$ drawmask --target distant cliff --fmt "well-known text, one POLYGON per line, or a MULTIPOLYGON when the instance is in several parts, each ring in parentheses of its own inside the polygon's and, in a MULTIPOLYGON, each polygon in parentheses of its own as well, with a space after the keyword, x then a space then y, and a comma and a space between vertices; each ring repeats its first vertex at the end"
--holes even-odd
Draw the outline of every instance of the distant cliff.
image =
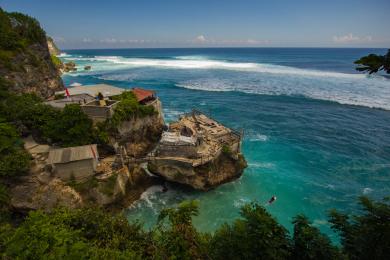
POLYGON ((45 98, 53 95, 55 91, 63 89, 63 83, 58 69, 54 64, 50 55, 45 32, 40 26, 39 22, 33 18, 23 14, 17 13, 7 13, 0 8, 0 76, 9 81, 10 85, 11 91, 18 93, 29 93, 33 92, 45 98))
POLYGON ((51 37, 47 37, 47 43, 49 51, 51 55, 56 55, 56 56, 60 54, 61 53, 59 49, 54 42, 54 41, 51 37))

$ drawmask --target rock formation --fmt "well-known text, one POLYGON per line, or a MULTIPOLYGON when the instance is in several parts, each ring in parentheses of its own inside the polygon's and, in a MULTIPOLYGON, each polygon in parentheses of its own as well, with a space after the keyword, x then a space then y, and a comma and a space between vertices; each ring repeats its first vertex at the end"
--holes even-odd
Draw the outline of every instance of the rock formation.
POLYGON ((154 106, 157 112, 155 115, 140 118, 136 117, 131 120, 122 122, 122 124, 117 128, 117 132, 112 134, 110 142, 113 146, 123 146, 126 150, 127 155, 131 157, 141 157, 145 155, 153 149, 157 143, 161 136, 164 126, 163 113, 162 115, 161 102, 157 100, 154 106))
POLYGON ((48 47, 45 33, 40 27, 39 23, 33 18, 17 13, 7 13, 0 9, 0 13, 2 25, 0 48, 0 76, 9 81, 11 86, 11 91, 18 93, 35 93, 45 98, 53 95, 55 91, 63 89, 63 83, 58 70, 53 63, 48 47))
POLYGON ((49 53, 52 55, 58 56, 61 53, 59 49, 56 45, 54 41, 51 37, 47 37, 47 42, 49 53))
POLYGON ((241 138, 241 134, 226 127, 198 111, 193 112, 182 116, 179 121, 171 124, 168 132, 164 132, 160 141, 148 165, 150 171, 170 181, 188 185, 196 189, 203 190, 208 190, 221 184, 240 177, 247 165, 245 160, 240 151, 241 138))

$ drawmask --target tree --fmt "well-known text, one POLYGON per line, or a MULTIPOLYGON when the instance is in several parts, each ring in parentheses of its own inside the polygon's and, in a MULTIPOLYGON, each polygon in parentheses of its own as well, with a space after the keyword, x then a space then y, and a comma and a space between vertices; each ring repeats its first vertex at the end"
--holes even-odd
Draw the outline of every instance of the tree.
POLYGON ((162 210, 159 216, 158 221, 159 226, 157 232, 159 250, 159 254, 162 259, 207 259, 205 248, 201 240, 201 236, 192 225, 192 217, 198 215, 198 205, 197 201, 184 201, 176 208, 170 208, 162 210), (168 219, 169 225, 165 226, 164 220, 168 219))
POLYGON ((331 259, 342 259, 344 258, 341 254, 338 248, 333 245, 328 237, 320 233, 318 229, 312 226, 308 219, 303 215, 299 215, 294 218, 293 222, 294 226, 293 247, 291 259, 302 260, 307 260, 314 259, 312 260, 331 259))
POLYGON ((358 67, 356 67, 356 70, 361 71, 367 71, 369 74, 376 73, 381 70, 382 70, 389 74, 390 72, 390 48, 387 53, 388 54, 382 55, 370 54, 367 56, 365 56, 354 62, 354 63, 358 65, 358 67))
POLYGON ((28 170, 29 166, 30 158, 29 154, 25 151, 23 147, 23 143, 18 134, 16 130, 11 124, 7 123, 0 119, 0 176, 12 176, 19 175, 24 173, 28 170))
POLYGON ((6 225, 0 227, 0 258, 9 259, 141 259, 147 256, 147 249, 150 243, 148 240, 148 235, 142 231, 140 225, 134 224, 129 224, 123 216, 113 216, 98 209, 80 209, 76 210, 64 209, 57 209, 50 213, 45 213, 41 211, 30 212, 25 221, 18 227, 14 229, 6 225))
POLYGON ((210 248, 213 259, 287 259, 290 253, 290 242, 288 236, 287 230, 278 223, 263 207, 256 203, 251 203, 241 207, 241 218, 237 219, 232 225, 226 224, 222 225, 215 233, 210 242, 210 248))
POLYGON ((385 198, 382 202, 374 202, 366 197, 360 197, 360 203, 365 214, 357 216, 352 216, 338 212, 334 210, 330 212, 330 218, 329 222, 332 224, 332 228, 340 234, 341 240, 345 254, 348 255, 349 259, 388 259, 390 252, 390 207, 389 198, 385 198))
POLYGON ((71 146, 84 145, 89 144, 93 142, 93 124, 91 119, 83 112, 78 104, 69 104, 71 105, 66 105, 63 111, 58 111, 55 116, 47 116, 43 123, 43 129, 42 133, 44 137, 48 138, 55 143, 59 143, 63 146, 71 146))

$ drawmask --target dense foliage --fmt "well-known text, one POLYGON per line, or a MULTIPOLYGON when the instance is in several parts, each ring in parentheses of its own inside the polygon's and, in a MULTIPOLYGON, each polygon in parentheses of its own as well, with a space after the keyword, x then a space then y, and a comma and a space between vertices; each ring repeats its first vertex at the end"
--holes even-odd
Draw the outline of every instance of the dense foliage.
POLYGON ((110 121, 114 126, 118 126, 121 122, 133 119, 137 117, 143 117, 152 115, 156 113, 155 109, 151 106, 148 106, 139 104, 133 92, 129 91, 125 91, 120 95, 114 97, 112 99, 122 101, 116 106, 114 114, 110 121))
POLYGON ((330 215, 330 221, 333 229, 339 232, 344 251, 349 257, 349 259, 387 259, 390 255, 390 213, 389 198, 385 198, 382 202, 374 202, 365 197, 360 197, 360 203, 363 207, 365 214, 358 216, 350 216, 333 210, 330 215))
POLYGON ((24 52, 28 52, 27 47, 35 43, 44 43, 46 39, 45 32, 40 26, 39 22, 35 19, 29 16, 19 13, 8 13, 4 11, 0 8, 0 63, 9 68, 13 68, 13 63, 12 65, 11 60, 17 53, 24 52))
POLYGON ((23 134, 32 133, 36 138, 42 140, 43 142, 54 143, 65 147, 70 146, 89 144, 94 141, 94 133, 92 121, 88 117, 81 109, 79 105, 75 104, 68 105, 62 110, 56 109, 43 103, 40 98, 33 94, 24 94, 22 95, 10 95, 3 103, 2 109, 4 114, 9 121, 16 125, 21 126, 21 129, 28 133, 21 133, 23 134))
POLYGON ((386 73, 390 74, 390 48, 387 53, 388 54, 382 55, 370 54, 359 59, 359 60, 355 61, 355 64, 359 65, 356 69, 356 70, 361 71, 367 71, 369 74, 376 73, 381 70, 385 71, 386 73))
POLYGON ((333 212, 331 218, 334 228, 342 233, 342 251, 331 243, 328 237, 321 233, 303 216, 299 215, 294 220, 294 233, 291 239, 288 233, 263 207, 256 203, 247 204, 241 208, 241 217, 231 224, 225 224, 216 230, 214 234, 198 232, 192 223, 192 217, 198 215, 198 204, 193 201, 182 202, 177 208, 168 208, 161 212, 156 226, 149 231, 144 231, 138 222, 130 224, 123 216, 113 216, 98 209, 80 209, 76 210, 58 209, 50 213, 39 211, 31 212, 24 222, 17 227, 6 225, 0 226, 0 253, 3 258, 20 259, 173 259, 330 259, 387 259, 390 252, 389 241, 389 229, 390 205, 384 202, 379 204, 362 197, 364 214, 353 217, 354 221, 349 221, 350 216, 333 212))
POLYGON ((29 154, 25 151, 23 147, 23 143, 14 126, 8 123, 4 122, 4 120, 0 119, 0 176, 12 176, 19 175, 24 173, 28 170, 30 158, 29 154))

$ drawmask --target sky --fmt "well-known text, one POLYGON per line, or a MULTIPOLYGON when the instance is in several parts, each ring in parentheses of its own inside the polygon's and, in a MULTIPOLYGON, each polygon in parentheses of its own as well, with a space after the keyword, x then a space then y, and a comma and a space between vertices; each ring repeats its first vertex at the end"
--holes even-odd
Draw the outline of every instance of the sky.
POLYGON ((103 1, 81 0, 0 0, 0 6, 5 10, 25 13, 38 19, 48 35, 52 37, 61 49, 116 48, 193 47, 381 47, 390 48, 390 0, 221 0, 107 0, 103 1))

